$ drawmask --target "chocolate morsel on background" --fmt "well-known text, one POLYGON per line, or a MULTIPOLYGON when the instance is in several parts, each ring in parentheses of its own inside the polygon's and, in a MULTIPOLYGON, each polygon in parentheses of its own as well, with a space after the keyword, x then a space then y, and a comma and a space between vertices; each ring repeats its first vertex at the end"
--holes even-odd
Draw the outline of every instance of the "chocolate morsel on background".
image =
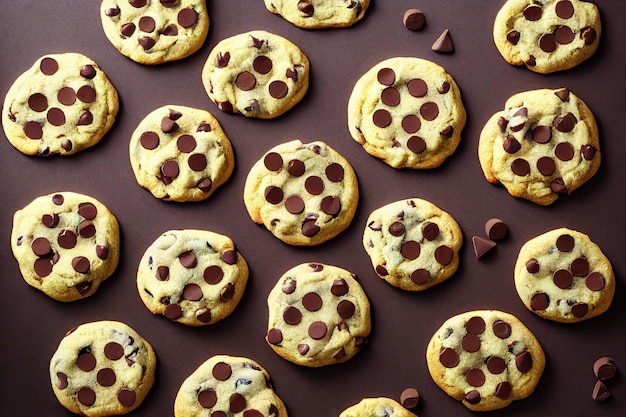
POLYGON ((508 230, 509 232, 508 226, 505 222, 499 219, 495 218, 491 218, 486 222, 485 227, 485 232, 490 239, 495 240, 500 240, 504 238, 508 235, 508 230))
POLYGON ((425 15, 421 10, 414 8, 407 10, 404 15, 403 19, 403 23, 406 28, 410 30, 415 31, 420 30, 424 26, 425 22, 425 15))
POLYGON ((400 402, 404 408, 411 409, 416 408, 419 402, 419 392, 414 388, 410 387, 403 390, 400 396, 400 402))
POLYGON ((496 243, 490 240, 482 238, 478 236, 472 236, 472 242, 476 258, 479 259, 494 248, 496 247, 496 243))
POLYGON ((612 358, 610 357, 601 357, 594 362, 593 369, 595 376, 601 381, 605 381, 610 379, 614 377, 616 373, 617 369, 612 358))
POLYGON ((610 398, 611 394, 605 384, 600 380, 598 380, 595 385, 592 392, 592 399, 597 402, 604 402, 610 398))
POLYGON ((439 37, 433 44, 431 48, 434 52, 445 53, 450 53, 454 52, 454 46, 448 29, 445 29, 439 37))

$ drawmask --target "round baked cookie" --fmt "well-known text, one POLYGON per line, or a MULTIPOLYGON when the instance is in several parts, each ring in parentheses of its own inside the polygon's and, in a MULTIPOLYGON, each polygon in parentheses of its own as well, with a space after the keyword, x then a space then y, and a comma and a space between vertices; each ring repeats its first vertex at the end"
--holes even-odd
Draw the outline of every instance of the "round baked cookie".
POLYGON ((44 156, 51 155, 70 155, 92 146, 99 142, 113 124, 119 108, 118 93, 100 67, 91 59, 79 53, 47 54, 38 59, 33 66, 19 76, 10 87, 5 98, 2 114, 2 123, 6 137, 13 146, 24 154, 44 156))
POLYGON ((516 66, 525 65, 529 70, 539 73, 549 73, 572 68, 592 56, 598 47, 601 33, 601 22, 599 13, 595 4, 586 1, 572 0, 508 0, 497 13, 494 24, 493 36, 496 47, 506 62, 516 66))
POLYGON ((246 261, 237 251, 233 242, 229 237, 210 231, 186 229, 167 231, 157 238, 146 250, 139 264, 137 275, 137 286, 140 297, 148 309, 154 314, 161 314, 173 321, 192 326, 201 326, 215 323, 231 314, 239 303, 245 289, 249 273, 246 261))
POLYGON ((352 25, 363 18, 369 5, 370 0, 268 0, 264 0, 267 10, 282 17, 289 22, 301 28, 309 29, 347 27, 352 25))
POLYGON ((480 134, 478 154, 483 173, 490 183, 503 185, 511 195, 529 200, 541 205, 550 205, 561 195, 571 193, 594 175, 600 166, 601 159, 598 130, 593 114, 584 102, 566 88, 552 90, 548 89, 533 90, 515 94, 506 101, 504 110, 495 113, 487 122, 480 134))
POLYGON ((241 114, 245 116, 264 119, 275 118, 290 109, 302 99, 308 89, 309 79, 309 60, 298 47, 285 38, 265 31, 252 31, 230 37, 219 42, 211 51, 202 70, 202 80, 209 98, 224 112, 241 114))
POLYGON ((267 301, 269 312, 266 340, 270 347, 281 357, 296 364, 309 367, 319 367, 347 361, 360 351, 371 329, 369 300, 353 273, 337 267, 318 263, 305 263, 296 266, 284 273, 269 294, 267 301))
POLYGON ((396 401, 385 397, 377 397, 375 398, 364 398, 358 403, 347 408, 340 413, 339 417, 417 417, 416 415, 405 408, 396 401))
POLYGON ((526 242, 521 248, 516 262, 514 276, 516 289, 522 301, 528 309, 543 318, 565 323, 579 322, 602 314, 610 307, 615 291, 615 279, 611 264, 598 246, 590 240, 588 236, 580 232, 565 228, 560 228, 545 233, 526 242))
POLYGON ((439 65, 423 59, 411 57, 396 57, 382 61, 369 70, 356 82, 348 102, 348 126, 352 137, 371 155, 381 159, 393 168, 406 168, 419 169, 434 168, 440 165, 456 150, 461 138, 461 132, 465 124, 466 116, 459 89, 452 77, 439 65))
POLYGON ((118 222, 115 216, 101 203, 92 197, 72 192, 59 192, 36 198, 26 206, 14 214, 11 238, 11 247, 25 281, 54 299, 61 301, 72 301, 90 296, 97 290, 101 282, 108 278, 116 269, 119 258, 120 235, 118 222))
POLYGON ((69 331, 61 341, 51 360, 49 369, 52 387, 57 398, 62 405, 73 413, 91 417, 113 416, 129 413, 140 405, 153 385, 156 362, 156 356, 150 344, 126 324, 114 321, 98 321, 83 324, 69 331))
POLYGON ((430 202, 419 198, 411 198, 388 204, 373 211, 368 218, 363 236, 363 244, 377 275, 395 287, 410 291, 422 291, 447 279, 455 273, 459 264, 459 251, 462 245, 462 232, 454 218, 430 202))
POLYGON ((100 13, 103 30, 110 43, 125 56, 138 63, 145 64, 159 64, 184 58, 197 51, 203 44, 207 36, 209 27, 209 18, 204 0, 103 0, 100 7, 100 13))
POLYGON ((141 121, 132 135, 129 146, 130 161, 138 184, 150 191, 154 197, 168 201, 186 202, 203 200, 209 197, 217 188, 228 180, 233 171, 235 162, 232 146, 216 118, 208 111, 183 106, 169 105, 154 110, 141 121))
POLYGON ((275 236, 284 242, 292 245, 311 246, 320 244, 334 237, 344 230, 351 222, 355 213, 359 197, 357 178, 353 169, 345 159, 324 142, 317 141, 303 144, 299 139, 275 146, 253 165, 247 177, 244 188, 244 202, 251 219, 255 222, 263 225, 275 236))
POLYGON ((538 341, 530 330, 513 315, 501 311, 491 310, 476 310, 457 315, 445 321, 432 337, 428 345, 426 354, 427 364, 430 374, 435 383, 450 396, 459 401, 472 411, 488 411, 505 407, 514 401, 528 397, 535 389, 543 372, 545 361, 544 353, 538 341))
POLYGON ((248 358, 223 355, 217 355, 210 358, 197 368, 182 384, 176 396, 174 404, 174 417, 193 417, 203 415, 218 417, 227 415, 235 417, 287 417, 287 412, 284 404, 278 395, 274 391, 269 373, 256 362, 248 358))

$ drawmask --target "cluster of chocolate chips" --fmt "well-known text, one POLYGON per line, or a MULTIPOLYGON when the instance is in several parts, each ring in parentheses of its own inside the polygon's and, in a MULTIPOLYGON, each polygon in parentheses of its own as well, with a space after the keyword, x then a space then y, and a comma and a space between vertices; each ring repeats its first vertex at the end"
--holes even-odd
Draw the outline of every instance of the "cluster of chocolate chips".
MULTIPOLYGON (((116 342, 109 342, 104 347, 104 355, 109 361, 113 362, 109 368, 106 364, 98 364, 96 357, 92 352, 92 347, 88 346, 81 349, 78 353, 77 359, 75 364, 77 368, 89 374, 97 368, 96 377, 97 384, 101 387, 106 388, 114 386, 117 381, 117 376, 114 367, 121 365, 115 363, 124 357, 125 361, 121 366, 133 366, 134 362, 131 355, 125 355, 125 351, 123 346, 116 342)), ((92 406, 96 401, 96 393, 92 387, 88 386, 82 386, 76 390, 76 397, 80 403, 86 406, 92 406)), ((136 393, 124 383, 117 393, 116 397, 118 402, 125 407, 130 407, 136 402, 136 393)), ((69 384, 67 375, 62 372, 57 372, 57 389, 62 390, 67 388, 69 384)), ((128 339, 133 340, 129 335, 128 339)), ((78 379, 82 379, 79 374, 78 379)))
MULTIPOLYGON (((31 94, 28 99, 28 105, 30 109, 37 113, 41 113, 46 112, 46 122, 53 126, 64 126, 67 122, 66 113, 64 110, 74 105, 78 101, 80 105, 93 103, 96 99, 97 95, 95 90, 91 83, 87 83, 77 89, 67 86, 62 87, 57 93, 56 97, 48 97, 42 93, 38 92, 31 94)), ((29 138, 35 140, 42 139, 44 134, 43 126, 39 120, 35 121, 27 121, 24 125, 24 134, 29 138)), ((59 64, 54 58, 46 57, 40 63, 40 69, 41 73, 47 76, 52 76, 59 70, 59 64)), ((88 125, 93 122, 93 114, 88 110, 84 110, 79 116, 77 120, 71 121, 72 126, 67 128, 68 131, 74 128, 74 126, 88 125)), ((86 65, 79 69, 79 75, 86 80, 92 80, 96 75, 96 69, 91 65, 86 65)), ((73 145, 70 139, 66 139, 61 146, 67 151, 71 150, 73 145)))
MULTIPOLYGON (((141 16, 136 26, 132 21, 121 25, 121 34, 122 38, 130 38, 135 33, 138 27, 140 33, 137 40, 140 46, 146 51, 154 47, 157 41, 152 34, 155 33, 160 36, 174 36, 178 35, 178 26, 187 29, 192 27, 198 22, 198 14, 193 8, 189 7, 178 10, 177 18, 177 25, 173 23, 161 28, 156 29, 156 21, 150 16, 141 16)), ((120 7, 115 7, 107 10, 105 13, 108 17, 120 19, 123 18, 120 7)), ((147 0, 128 0, 129 4, 133 7, 139 9, 147 6, 147 0)), ((179 0, 160 0, 161 5, 166 8, 172 8, 176 6, 179 0)))
MULTIPOLYGON (((592 271, 589 263, 586 257, 582 256, 572 261, 567 267, 558 269, 553 273, 552 280, 555 286, 563 290, 571 289, 574 285, 576 278, 584 278, 586 288, 590 291, 602 291, 605 286, 605 278, 601 273, 592 271)), ((571 314, 577 318, 582 318, 589 312, 589 304, 582 302, 578 302, 574 300, 557 300, 557 303, 565 302, 570 309, 571 314)), ((533 294, 530 300, 530 305, 533 310, 543 310, 547 309, 551 301, 548 295, 544 292, 538 292, 533 294)), ((575 244, 575 240, 570 234, 563 234, 556 239, 556 248, 563 253, 569 253, 573 251, 575 244)), ((526 261, 526 270, 531 274, 537 274, 540 269, 540 264, 537 259, 533 258, 526 261)))
MULTIPOLYGON (((186 133, 178 136, 176 144, 181 154, 177 159, 186 159, 187 164, 190 169, 195 172, 204 172, 208 165, 207 156, 203 153, 193 153, 197 145, 197 140, 190 134, 186 133)), ((180 174, 180 163, 175 159, 168 159, 162 163, 160 168, 161 180, 165 185, 171 184, 180 174)), ((170 110, 168 115, 163 118, 160 127, 161 132, 166 135, 175 135, 179 129, 179 125, 175 122, 183 116, 181 112, 170 110)), ((151 131, 146 131, 141 134, 140 139, 140 143, 143 148, 149 151, 157 149, 161 143, 161 139, 158 133, 151 131)), ((210 190, 213 183, 211 177, 204 177, 198 181, 196 186, 202 191, 206 192, 210 190)), ((209 123, 202 123, 197 126, 196 132, 211 132, 212 129, 209 123)), ((166 137, 165 143, 170 142, 166 137)))
MULTIPOLYGON (((322 194, 326 188, 324 177, 332 183, 341 183, 344 177, 344 167, 340 164, 335 162, 326 166, 323 171, 325 175, 308 175, 304 181, 304 190, 311 196, 316 196, 322 194)), ((306 207, 304 198, 298 195, 292 195, 285 198, 283 189, 276 185, 269 185, 264 191, 265 200, 273 205, 283 204, 286 211, 294 215, 298 215, 304 212, 306 207)), ((336 217, 341 211, 340 196, 328 195, 321 200, 319 210, 331 217, 336 217)), ((316 235, 321 229, 317 222, 319 215, 315 213, 307 213, 306 217, 301 226, 301 231, 304 236, 311 237, 316 235)), ((278 173, 284 169, 285 163, 281 155, 276 152, 269 152, 263 159, 265 168, 272 172, 278 173)), ((298 178, 303 176, 306 170, 304 162, 298 159, 292 159, 285 165, 290 178, 298 178)))
POLYGON ((592 392, 592 397, 595 402, 603 402, 609 399, 611 396, 610 392, 604 382, 614 377, 617 371, 617 368, 612 358, 608 357, 601 357, 594 362, 593 368, 594 374, 597 379, 592 392))
MULTIPOLYGON (((174 299, 170 296, 163 296, 159 301, 166 306, 163 314, 171 320, 176 320, 183 316, 183 310, 180 303, 186 300, 193 302, 197 302, 203 300, 205 296, 201 285, 194 283, 187 283, 184 287, 178 299, 174 299)), ((202 272, 202 281, 211 286, 220 284, 223 280, 225 274, 223 269, 219 265, 209 264, 202 272)), ((187 270, 194 270, 199 264, 197 256, 193 250, 188 250, 178 255, 176 260, 187 270)), ((166 265, 157 265, 155 269, 151 256, 148 261, 150 265, 155 271, 155 279, 160 282, 168 281, 170 277, 170 267, 166 265)), ((229 281, 221 288, 219 299, 223 302, 227 302, 231 300, 235 293, 235 285, 229 281)), ((199 307, 195 313, 195 317, 201 322, 208 323, 212 320, 212 315, 210 309, 205 307, 199 307)), ((228 265, 234 265, 237 261, 237 253, 233 250, 228 250, 221 254, 221 260, 228 265)), ((151 295, 148 290, 145 290, 151 295)), ((200 279, 198 282, 202 283, 200 279)))
MULTIPOLYGON (((278 407, 270 402, 267 413, 254 409, 248 408, 247 400, 245 396, 238 392, 234 392, 229 397, 227 402, 222 401, 222 404, 228 403, 228 410, 213 410, 210 415, 213 417, 222 417, 243 412, 244 416, 249 417, 278 416, 278 407)), ((212 369, 212 376, 217 380, 217 384, 222 384, 232 386, 228 391, 233 391, 242 384, 246 385, 250 385, 253 381, 246 379, 238 378, 234 375, 231 365, 225 362, 217 362, 212 369)), ((197 400, 201 407, 205 409, 212 409, 218 404, 218 388, 212 386, 198 391, 197 396, 197 400)), ((255 365, 249 363, 243 365, 255 370, 260 371, 255 365)), ((262 375, 261 378, 266 379, 262 375)))
MULTIPOLYGON (((422 124, 422 120, 429 122, 434 121, 439 115, 439 107, 434 101, 426 100, 419 107, 419 115, 410 113, 404 116, 401 121, 401 126, 403 130, 409 137, 406 143, 407 148, 418 155, 425 150, 427 146, 426 142, 422 137, 415 135, 420 129, 422 124)), ((401 101, 401 95, 397 88, 401 87, 396 83, 397 79, 396 75, 393 69, 389 68, 381 68, 377 74, 377 82, 386 87, 382 91, 380 99, 381 103, 389 107, 395 107, 399 105, 401 101)), ((427 98, 429 91, 427 83, 423 80, 418 78, 410 79, 405 85, 410 96, 419 99, 427 98)), ((381 108, 373 112, 372 119, 374 125, 382 129, 388 127, 392 122, 392 115, 387 109, 381 108)), ((448 81, 444 81, 441 86, 436 89, 439 94, 447 94, 450 90, 451 86, 448 81)), ((453 127, 449 126, 440 133, 444 138, 451 138, 453 131, 453 127)), ((398 146, 397 142, 394 138, 394 146, 398 146)))
POLYGON ((472 242, 476 258, 479 259, 496 247, 497 243, 495 241, 503 239, 507 237, 509 232, 508 225, 503 221, 497 218, 490 218, 485 224, 485 232, 489 239, 487 239, 474 235, 472 238, 472 242))

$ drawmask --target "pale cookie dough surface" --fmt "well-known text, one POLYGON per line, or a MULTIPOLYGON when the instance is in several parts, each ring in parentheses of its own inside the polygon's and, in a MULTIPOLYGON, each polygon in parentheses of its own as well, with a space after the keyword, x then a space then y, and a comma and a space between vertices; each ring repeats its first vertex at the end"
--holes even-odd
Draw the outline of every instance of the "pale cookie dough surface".
POLYGON ((224 355, 217 355, 208 359, 195 370, 182 384, 176 396, 174 404, 174 417, 193 417, 203 415, 218 417, 232 416, 237 417, 287 417, 287 411, 283 402, 273 389, 270 375, 260 364, 248 358, 224 355))
POLYGON ((528 397, 535 389, 542 375, 545 365, 545 358, 543 350, 533 333, 513 315, 495 310, 476 310, 457 315, 445 321, 432 337, 428 345, 426 356, 429 372, 435 383, 449 395, 473 411, 486 411, 498 409, 508 406, 511 402, 528 397))
POLYGON ((572 0, 508 0, 502 7, 496 16, 493 31, 494 44, 506 62, 516 66, 525 65, 529 70, 539 73, 549 73, 572 68, 592 56, 598 47, 601 33, 601 22, 598 10, 595 4, 586 1, 572 0))
POLYGON ((396 401, 389 398, 381 397, 374 398, 364 398, 358 403, 345 409, 340 413, 339 417, 417 417, 416 415, 405 408, 396 401))
POLYGON ((461 132, 466 122, 466 113, 462 102, 459 88, 451 76, 440 66, 424 59, 409 57, 395 57, 380 62, 368 71, 356 82, 348 102, 348 127, 353 139, 363 146, 365 151, 395 168, 425 169, 438 167, 455 151, 461 139, 461 132))
POLYGON ((353 273, 337 267, 316 263, 305 263, 294 267, 284 273, 269 294, 267 301, 269 312, 266 340, 268 344, 279 356, 296 364, 309 367, 319 367, 348 361, 361 350, 371 329, 369 300, 353 273))
POLYGON ((100 7, 100 14, 102 26, 106 36, 113 46, 125 56, 138 63, 145 64, 159 64, 184 58, 197 51, 203 44, 207 36, 209 28, 209 20, 205 0, 103 0, 100 7))
POLYGON ((338 235, 351 223, 355 213, 359 197, 358 185, 355 173, 348 161, 324 142, 317 141, 303 144, 299 139, 275 146, 253 165, 247 177, 244 188, 244 202, 251 219, 255 222, 264 225, 275 237, 290 245, 309 246, 318 245, 338 235))
POLYGON ((147 308, 154 314, 161 314, 173 321, 192 326, 201 326, 215 323, 231 314, 238 304, 244 292, 248 278, 249 272, 246 261, 236 249, 233 241, 227 236, 210 231, 186 229, 167 231, 160 236, 147 248, 139 264, 137 275, 137 286, 140 297, 147 308))
POLYGON ((66 53, 45 55, 38 59, 31 68, 20 75, 11 86, 5 98, 2 114, 2 123, 6 137, 13 146, 24 154, 44 156, 51 155, 70 155, 97 144, 113 125, 119 106, 118 95, 116 90, 100 67, 91 59, 79 53, 66 53))
POLYGON ((209 111, 176 105, 169 105, 154 110, 141 121, 132 135, 129 146, 130 162, 138 184, 147 189, 157 198, 169 201, 183 202, 204 200, 210 196, 217 188, 228 180, 234 168, 235 162, 232 146, 216 118, 209 111))
POLYGON ((561 228, 547 232, 528 241, 521 247, 515 267, 514 279, 517 292, 524 304, 528 309, 541 317, 559 322, 570 323, 582 321, 602 314, 610 307, 615 291, 615 279, 611 263, 598 246, 590 240, 588 236, 580 232, 565 228, 561 228))
POLYGON ((50 361, 49 371, 53 390, 60 403, 66 408, 74 413, 91 417, 100 417, 126 414, 137 408, 142 402, 153 385, 156 365, 156 356, 150 344, 125 323, 112 321, 99 321, 83 324, 69 331, 61 341, 50 361))
POLYGON ((422 291, 447 279, 455 273, 459 264, 459 251, 462 245, 462 232, 456 221, 447 213, 428 201, 416 198, 392 202, 373 211, 368 218, 363 236, 363 245, 371 260, 375 271, 379 277, 394 286, 409 291, 422 291))
POLYGON ((309 60, 297 46, 283 37, 264 31, 252 31, 233 36, 220 41, 211 51, 202 70, 202 80, 209 98, 224 112, 241 114, 247 117, 266 119, 278 117, 290 109, 302 99, 308 89, 309 79, 309 60))
POLYGON ((309 29, 343 27, 347 27, 352 25, 364 17, 370 2, 369 0, 264 0, 267 10, 282 17, 289 22, 301 28, 309 29))
POLYGON ((541 205, 549 205, 562 195, 569 194, 591 178, 597 171, 601 162, 598 128, 592 112, 582 100, 565 88, 552 90, 548 89, 533 90, 515 94, 506 101, 504 110, 495 113, 487 122, 481 131, 478 150, 479 159, 484 175, 490 183, 503 185, 511 195, 529 200, 541 205))
POLYGON ((120 240, 119 226, 116 217, 101 203, 92 197, 72 192, 60 192, 36 198, 26 206, 14 214, 11 238, 11 247, 25 281, 54 299, 61 301, 72 301, 90 296, 95 293, 101 283, 113 273, 118 264, 120 240))

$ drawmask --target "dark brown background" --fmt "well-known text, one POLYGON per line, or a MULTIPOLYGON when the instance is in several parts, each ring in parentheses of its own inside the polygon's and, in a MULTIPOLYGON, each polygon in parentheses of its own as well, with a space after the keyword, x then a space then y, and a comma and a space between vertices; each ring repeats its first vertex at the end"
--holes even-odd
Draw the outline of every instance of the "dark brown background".
POLYGON ((491 35, 493 20, 503 0, 374 1, 364 20, 350 29, 305 31, 267 12, 261 0, 219 0, 207 2, 211 23, 208 39, 197 53, 182 61, 151 67, 137 64, 120 55, 105 38, 100 25, 99 1, 22 0, 0 4, 0 95, 3 99, 11 83, 44 53, 81 52, 100 64, 120 93, 121 107, 115 125, 98 146, 68 158, 41 158, 22 155, 4 139, 0 140, 0 296, 2 300, 2 330, 0 338, 0 390, 1 414, 21 416, 70 415, 55 399, 48 378, 48 362, 66 330, 84 322, 105 319, 125 321, 152 343, 159 359, 155 385, 134 416, 172 415, 173 400, 182 381, 207 358, 218 353, 247 356, 261 363, 269 372, 291 416, 334 416, 363 397, 384 396, 398 399, 403 388, 414 385, 423 396, 417 412, 421 417, 446 415, 465 416, 473 414, 436 387, 428 375, 425 359, 426 344, 436 329, 450 316, 472 309, 500 309, 517 315, 537 336, 547 353, 547 367, 534 395, 492 414, 510 416, 621 416, 626 405, 625 208, 626 144, 623 132, 626 2, 614 0, 599 1, 604 31, 597 54, 574 70, 544 76, 505 64, 494 46, 491 35), (585 186, 547 208, 510 197, 505 190, 485 182, 477 158, 477 140, 483 124, 514 92, 543 88, 567 87, 584 100, 594 112, 600 128, 603 159, 599 172, 585 186), (365 153, 348 133, 346 107, 354 82, 375 63, 394 56, 418 56, 443 65, 459 85, 469 117, 459 149, 441 168, 430 171, 395 170, 365 153), (249 168, 269 147, 293 139, 326 141, 352 163, 360 182, 361 200, 352 225, 337 238, 316 248, 289 247, 249 220, 242 201, 242 188, 249 168), (121 263, 112 277, 89 299, 66 304, 51 299, 26 285, 9 248, 12 214, 39 195, 68 190, 84 193, 99 199, 119 217, 122 234, 121 263), (308 260, 333 264, 357 273, 373 307, 373 331, 367 347, 348 363, 317 369, 300 368, 276 356, 264 342, 267 294, 283 271, 308 260), (251 267, 250 281, 240 305, 230 317, 211 327, 192 328, 151 315, 139 300, 135 285, 136 268, 145 248, 164 231, 174 228, 200 228, 230 235, 251 267), (128 140, 139 121, 151 110, 170 103, 208 109, 217 116, 235 149, 236 165, 232 178, 205 202, 181 204, 158 201, 136 184, 128 159, 128 140), (598 318, 570 326, 544 320, 527 311, 515 293, 512 274, 518 250, 526 240, 561 225, 588 233, 613 263, 617 279, 617 294, 609 311, 598 318), (201 68, 212 47, 222 38, 258 28, 288 37, 306 53, 312 63, 311 88, 301 103, 278 119, 261 121, 222 113, 208 100, 201 82, 201 68), (454 216, 465 233, 459 272, 449 281, 422 293, 408 293, 394 288, 376 277, 360 240, 369 212, 391 201, 417 196, 431 201, 454 216), (484 221, 498 216, 510 224, 511 236, 480 262, 474 258, 470 236, 483 234, 484 221), (591 398, 594 359, 611 354, 622 371, 607 385, 614 395, 606 404, 596 404, 591 398), (408 32, 401 23, 405 9, 418 6, 425 12, 428 22, 421 32, 408 32), (436 54, 429 47, 445 28, 450 30, 456 49, 453 55, 436 54))

